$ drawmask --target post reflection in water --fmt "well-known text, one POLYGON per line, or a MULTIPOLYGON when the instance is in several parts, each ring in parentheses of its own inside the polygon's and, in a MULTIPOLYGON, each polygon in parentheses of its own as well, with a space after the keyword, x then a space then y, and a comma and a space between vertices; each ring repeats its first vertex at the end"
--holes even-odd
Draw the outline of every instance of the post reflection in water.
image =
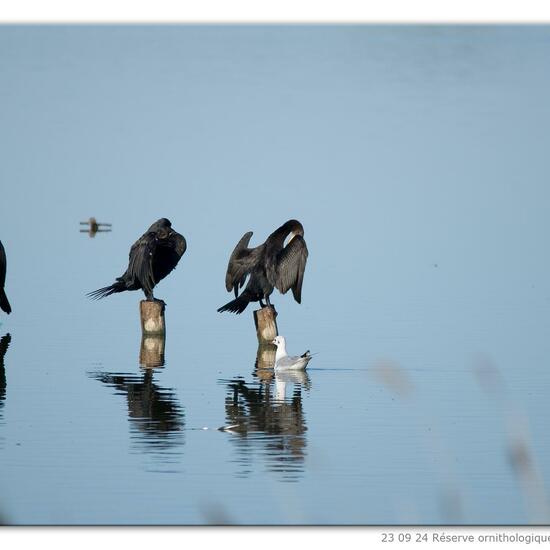
POLYGON ((268 382, 272 380, 274 376, 274 369, 277 346, 270 344, 258 345, 258 347, 255 365, 255 371, 254 375, 263 381, 268 382))
POLYGON ((245 477, 250 474, 255 463, 255 454, 265 455, 268 470, 281 475, 283 481, 298 481, 304 470, 304 463, 307 453, 306 422, 302 402, 302 390, 310 390, 310 380, 306 372, 299 372, 279 374, 265 369, 257 369, 253 375, 259 380, 248 383, 243 379, 219 380, 228 387, 225 403, 227 425, 234 425, 232 441, 237 448, 238 457, 237 461, 242 468, 238 475, 245 477))
POLYGON ((161 335, 149 336, 143 335, 142 337, 140 349, 139 362, 142 367, 150 369, 164 366, 165 362, 164 356, 165 344, 165 334, 161 335))
POLYGON ((115 389, 116 394, 125 395, 127 399, 128 409, 133 447, 136 452, 147 451, 160 454, 165 462, 169 462, 167 455, 179 450, 184 443, 184 433, 185 418, 183 408, 178 404, 174 391, 159 386, 153 381, 154 371, 164 366, 164 352, 165 340, 164 336, 154 337, 147 336, 142 338, 140 349, 140 363, 142 372, 138 374, 120 373, 92 372, 89 376, 115 389))

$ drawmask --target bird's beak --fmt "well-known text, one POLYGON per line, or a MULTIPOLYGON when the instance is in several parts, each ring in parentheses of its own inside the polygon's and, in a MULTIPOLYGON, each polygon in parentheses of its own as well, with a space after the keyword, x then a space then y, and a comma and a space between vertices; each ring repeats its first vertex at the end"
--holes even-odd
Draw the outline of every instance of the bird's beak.
POLYGON ((277 343, 275 339, 273 340, 272 341, 271 343, 274 345, 277 345, 277 343))

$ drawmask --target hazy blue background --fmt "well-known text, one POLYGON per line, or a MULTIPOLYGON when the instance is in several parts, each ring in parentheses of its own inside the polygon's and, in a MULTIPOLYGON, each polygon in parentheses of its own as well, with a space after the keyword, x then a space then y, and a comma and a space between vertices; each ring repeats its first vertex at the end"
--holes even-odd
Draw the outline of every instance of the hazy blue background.
POLYGON ((0 26, 0 236, 8 256, 7 291, 14 313, 0 316, 0 337, 9 332, 13 338, 5 356, 6 394, 0 402, 0 513, 11 523, 505 523, 550 522, 546 492, 550 473, 550 350, 549 173, 550 27, 259 26, 54 27, 0 26), (289 384, 285 403, 264 402, 275 384, 264 384, 261 403, 240 411, 255 417, 247 434, 195 429, 229 424, 235 379, 242 378, 255 400, 261 387, 253 375, 256 345, 251 309, 239 317, 215 312, 230 299, 223 285, 228 254, 245 231, 254 230, 254 244, 293 216, 303 223, 310 253, 301 307, 289 296, 272 295, 290 352, 316 351, 307 382, 289 384), (159 217, 168 217, 189 245, 176 271, 158 286, 155 294, 167 302, 166 364, 145 387, 166 405, 172 424, 161 427, 128 408, 126 394, 143 390, 139 360, 138 292, 115 296, 98 303, 86 300, 85 293, 110 283, 125 270, 130 245, 159 217), (90 239, 77 224, 91 216, 113 224, 113 231, 90 239))

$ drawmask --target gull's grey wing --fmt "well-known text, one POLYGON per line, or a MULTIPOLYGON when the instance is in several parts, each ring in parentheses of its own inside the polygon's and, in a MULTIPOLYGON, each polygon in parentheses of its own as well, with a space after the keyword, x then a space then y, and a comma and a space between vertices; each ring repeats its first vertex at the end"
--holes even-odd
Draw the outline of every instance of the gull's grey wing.
POLYGON ((225 282, 227 291, 234 290, 236 298, 238 294, 238 288, 243 286, 247 276, 254 267, 257 261, 260 247, 249 249, 248 245, 253 234, 251 231, 244 234, 235 247, 230 257, 226 274, 225 282))
POLYGON ((304 357, 292 356, 287 356, 279 359, 276 364, 276 367, 281 368, 303 367, 305 368, 310 360, 311 356, 304 357))
POLYGON ((283 295, 291 288, 295 299, 300 304, 301 302, 301 293, 303 280, 308 254, 308 250, 305 241, 302 236, 296 235, 282 251, 278 254, 275 280, 269 280, 283 295))
POLYGON ((296 363, 299 358, 300 357, 290 356, 286 356, 281 358, 277 361, 277 366, 282 367, 288 367, 292 366, 296 363))

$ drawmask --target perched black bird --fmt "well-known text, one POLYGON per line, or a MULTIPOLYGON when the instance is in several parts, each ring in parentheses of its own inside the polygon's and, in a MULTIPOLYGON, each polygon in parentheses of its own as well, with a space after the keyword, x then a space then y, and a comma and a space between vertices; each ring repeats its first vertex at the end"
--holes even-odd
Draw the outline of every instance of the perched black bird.
POLYGON ((147 300, 154 301, 153 288, 174 269, 186 250, 186 241, 184 237, 172 229, 170 221, 163 217, 153 224, 142 237, 135 242, 131 248, 129 256, 129 264, 126 271, 114 284, 89 293, 88 296, 95 299, 103 298, 112 294, 129 290, 143 290, 147 300))
POLYGON ((6 274, 6 269, 7 263, 5 250, 0 240, 0 309, 1 309, 8 314, 11 313, 12 310, 6 295, 4 289, 6 274))
POLYGON ((271 307, 269 297, 276 287, 283 295, 291 288, 296 301, 301 304, 301 291, 308 252, 305 240, 303 238, 304 232, 302 224, 296 220, 289 220, 270 235, 262 245, 254 248, 247 248, 253 232, 247 232, 238 243, 230 257, 226 275, 226 288, 228 292, 234 291, 236 299, 219 308, 218 312, 230 311, 238 314, 243 313, 249 302, 260 301, 260 307, 264 307, 263 300, 271 307), (239 288, 242 288, 249 274, 249 281, 242 293, 238 295, 239 288), (290 240, 285 247, 285 241, 290 234, 290 240))

